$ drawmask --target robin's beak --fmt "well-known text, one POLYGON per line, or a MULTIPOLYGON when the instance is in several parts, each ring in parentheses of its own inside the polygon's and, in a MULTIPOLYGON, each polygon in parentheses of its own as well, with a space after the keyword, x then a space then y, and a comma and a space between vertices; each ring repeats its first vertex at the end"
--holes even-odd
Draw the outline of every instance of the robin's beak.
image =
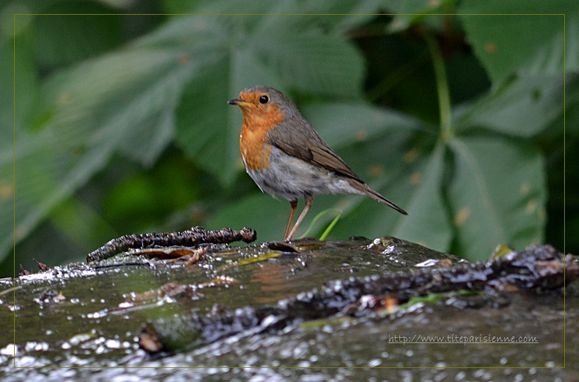
POLYGON ((236 105, 241 107, 246 106, 248 106, 252 103, 243 101, 242 100, 238 98, 234 98, 227 101, 228 104, 231 105, 236 105))

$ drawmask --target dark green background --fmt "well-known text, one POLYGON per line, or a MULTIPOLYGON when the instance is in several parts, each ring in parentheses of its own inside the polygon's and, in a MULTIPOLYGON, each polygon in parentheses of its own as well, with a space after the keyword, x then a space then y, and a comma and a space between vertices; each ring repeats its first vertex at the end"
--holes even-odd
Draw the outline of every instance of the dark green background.
POLYGON ((301 233, 318 237, 335 217, 341 216, 328 237, 393 235, 472 259, 486 259, 499 243, 519 248, 544 241, 563 249, 564 222, 563 186, 566 178, 566 251, 577 252, 579 241, 572 233, 579 229, 577 184, 579 32, 579 4, 575 1, 411 1, 286 1, 282 2, 200 1, 6 1, 0 9, 0 102, 0 275, 12 275, 12 242, 16 238, 16 263, 33 269, 34 259, 51 265, 84 258, 85 254, 110 239, 125 233, 178 230, 197 224, 210 228, 251 226, 258 230, 259 240, 280 239, 288 211, 288 203, 261 194, 242 169, 238 153, 239 111, 225 105, 241 88, 258 84, 275 86, 292 97, 312 124, 361 177, 411 213, 407 218, 362 197, 328 196, 318 197, 301 233), (566 132, 563 123, 563 77, 566 81, 566 132), (16 228, 13 233, 14 196, 16 228), (126 13, 159 14, 131 16, 126 13))

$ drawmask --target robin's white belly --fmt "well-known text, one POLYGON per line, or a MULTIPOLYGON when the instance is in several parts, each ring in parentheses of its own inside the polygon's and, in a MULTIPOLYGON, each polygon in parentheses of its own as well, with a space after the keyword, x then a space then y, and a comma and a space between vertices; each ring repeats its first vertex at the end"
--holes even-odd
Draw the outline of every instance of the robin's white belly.
POLYGON ((297 158, 288 155, 277 148, 272 146, 269 161, 269 165, 266 169, 256 170, 246 169, 250 176, 262 191, 289 200, 295 200, 303 197, 307 195, 326 194, 363 194, 351 186, 347 179, 323 168, 317 167, 297 158))

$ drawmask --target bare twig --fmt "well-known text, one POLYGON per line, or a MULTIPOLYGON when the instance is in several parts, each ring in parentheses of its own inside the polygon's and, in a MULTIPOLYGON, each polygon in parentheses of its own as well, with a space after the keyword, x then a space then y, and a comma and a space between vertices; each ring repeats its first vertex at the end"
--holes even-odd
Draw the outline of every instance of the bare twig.
POLYGON ((155 233, 133 234, 121 236, 110 241, 101 247, 87 255, 87 262, 93 262, 109 258, 119 253, 132 249, 139 249, 157 247, 180 246, 196 246, 202 244, 223 244, 241 240, 245 242, 253 242, 256 238, 256 231, 247 227, 240 230, 233 230, 228 228, 212 231, 208 231, 200 227, 192 227, 191 229, 179 232, 155 233))

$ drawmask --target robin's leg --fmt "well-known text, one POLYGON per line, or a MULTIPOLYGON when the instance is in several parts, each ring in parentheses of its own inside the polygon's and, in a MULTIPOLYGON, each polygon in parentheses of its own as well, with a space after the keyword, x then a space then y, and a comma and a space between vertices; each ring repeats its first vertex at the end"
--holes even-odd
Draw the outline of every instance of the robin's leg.
POLYGON ((305 199, 305 205, 302 211, 298 217, 292 229, 289 233, 285 238, 284 240, 290 240, 292 239, 303 220, 311 207, 313 203, 313 196, 306 196, 305 199))
POLYGON ((291 224, 293 220, 294 214, 295 216, 295 212, 298 203, 297 200, 293 200, 289 202, 290 204, 290 209, 291 207, 290 213, 286 227, 284 231, 284 241, 287 237, 290 230, 291 224))

